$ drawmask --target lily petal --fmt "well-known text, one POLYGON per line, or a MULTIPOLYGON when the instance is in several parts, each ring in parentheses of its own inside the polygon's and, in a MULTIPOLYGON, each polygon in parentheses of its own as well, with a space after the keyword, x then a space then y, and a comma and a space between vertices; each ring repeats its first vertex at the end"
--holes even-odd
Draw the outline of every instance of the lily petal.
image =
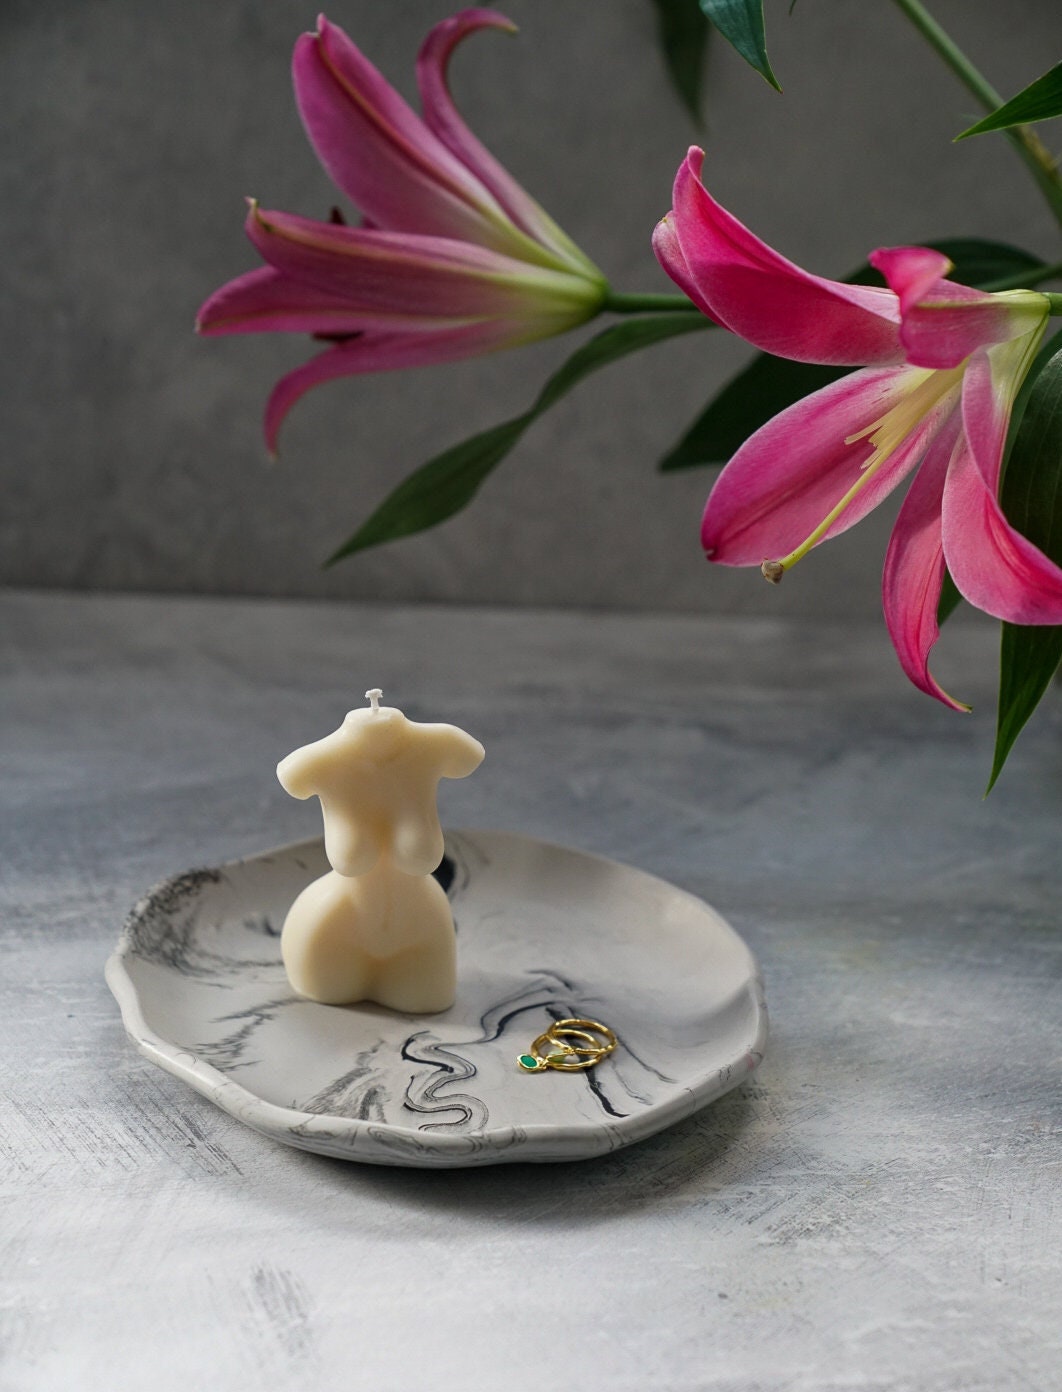
MULTIPOLYGON (((751 436, 723 469, 708 500, 702 526, 702 543, 712 562, 745 566, 785 555, 803 544, 861 477, 860 466, 873 455, 873 447, 865 437, 845 443, 903 400, 913 384, 926 376, 919 368, 869 368, 848 375, 786 409, 751 436)), ((949 412, 947 401, 919 421, 823 534, 822 540, 839 534, 860 520, 882 501, 916 464, 949 412)))
POLYGON ((869 256, 870 263, 880 270, 899 299, 902 320, 899 334, 910 364, 933 368, 955 368, 980 347, 1022 337, 1047 321, 1049 304, 1046 297, 1033 291, 987 293, 943 279, 953 265, 943 254, 924 247, 880 248, 869 256))
POLYGON ((511 250, 507 219, 488 190, 441 142, 342 31, 321 16, 317 34, 302 36, 295 46, 293 72, 297 104, 308 135, 325 169, 370 221, 382 227, 463 239, 511 250))
POLYGON ((466 318, 494 315, 540 317, 544 314, 567 314, 570 327, 596 312, 602 291, 583 278, 526 264, 475 245, 442 238, 342 226, 275 211, 265 211, 251 205, 246 232, 262 256, 276 270, 347 302, 352 310, 423 317, 466 318))
POLYGON ((962 410, 965 431, 974 461, 988 490, 997 497, 1001 478, 1003 454, 1013 406, 1022 382, 1035 356, 1043 331, 1042 326, 1039 331, 1023 340, 1018 340, 984 349, 972 357, 964 374, 962 410))
POLYGON ((316 333, 353 333, 365 327, 364 318, 352 310, 349 301, 283 274, 268 265, 240 276, 214 291, 200 309, 196 326, 198 332, 208 335, 274 331, 316 333))
POLYGON ((315 386, 340 377, 425 366, 447 361, 456 361, 514 346, 555 331, 546 322, 536 327, 497 320, 441 325, 428 332, 374 331, 325 351, 285 376, 275 385, 267 404, 264 423, 266 442, 271 454, 276 454, 279 431, 286 416, 299 399, 315 386))
POLYGON ((938 609, 945 569, 941 522, 941 502, 948 468, 961 427, 961 415, 956 410, 931 444, 900 509, 886 553, 882 589, 884 613, 887 627, 904 673, 917 688, 955 710, 968 711, 969 707, 949 696, 928 671, 929 655, 939 636, 938 609))
MULTIPOLYGON (((901 315, 908 312, 953 269, 953 263, 945 254, 934 249, 920 246, 906 246, 893 248, 879 248, 868 256, 868 263, 880 271, 899 300, 901 315)), ((954 285, 955 290, 980 299, 984 292, 954 285)))
MULTIPOLYGON (((1020 345, 1009 344, 975 354, 966 370, 963 388, 964 438, 949 470, 942 503, 944 554, 957 588, 972 604, 995 617, 1023 625, 1062 625, 1062 569, 1007 521, 997 497, 1003 449, 1011 408, 1022 377, 1013 370, 1020 345)), ((1026 351, 1035 352, 1035 340, 1026 351)))
POLYGON ((521 231, 552 254, 550 262, 584 275, 601 276, 596 267, 473 134, 456 109, 448 88, 447 74, 450 57, 459 43, 470 34, 486 28, 515 33, 518 26, 499 12, 482 8, 469 8, 435 25, 426 37, 417 59, 417 75, 425 125, 492 194, 504 212, 521 231))
POLYGON ((838 365, 872 365, 902 362, 903 356, 897 328, 899 313, 895 295, 884 289, 841 284, 809 274, 771 249, 710 197, 700 178, 704 152, 693 146, 677 174, 670 217, 683 259, 672 270, 669 239, 660 239, 656 249, 665 270, 681 285, 691 279, 700 290, 699 304, 706 304, 715 320, 764 351, 795 360, 838 365))
POLYGON ((658 260, 665 271, 694 304, 709 318, 718 324, 722 323, 703 294, 688 265, 675 229, 674 214, 669 212, 656 226, 652 236, 652 246, 658 260))

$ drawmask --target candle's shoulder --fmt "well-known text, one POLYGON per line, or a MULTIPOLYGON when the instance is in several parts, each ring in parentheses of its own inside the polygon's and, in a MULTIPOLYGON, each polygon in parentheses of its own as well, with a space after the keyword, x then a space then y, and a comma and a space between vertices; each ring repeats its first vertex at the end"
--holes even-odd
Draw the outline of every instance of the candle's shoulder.
POLYGON ((429 750, 439 767, 440 777, 463 778, 473 773, 486 756, 484 746, 475 738, 459 727, 446 723, 429 723, 411 725, 423 747, 429 750))
POLYGON ((276 772, 279 781, 287 792, 296 798, 305 799, 318 792, 321 780, 340 752, 339 730, 295 750, 278 763, 276 772))

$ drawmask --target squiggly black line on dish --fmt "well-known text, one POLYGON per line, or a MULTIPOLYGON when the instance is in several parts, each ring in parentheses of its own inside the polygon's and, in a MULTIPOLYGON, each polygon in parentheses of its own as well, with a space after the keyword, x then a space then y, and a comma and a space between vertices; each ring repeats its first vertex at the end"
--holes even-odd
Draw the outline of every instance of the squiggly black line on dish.
POLYGON ((420 1123, 419 1131, 474 1125, 477 1130, 484 1129, 489 1119, 489 1110, 482 1100, 469 1094, 460 1093, 440 1098, 440 1090, 451 1083, 466 1082, 477 1074, 476 1066, 450 1048, 437 1043, 418 1043, 428 1032, 423 1031, 408 1038, 402 1046, 401 1055, 405 1060, 433 1067, 435 1074, 426 1078, 413 1074, 405 1093, 404 1108, 419 1114, 434 1114, 450 1111, 459 1111, 458 1119, 420 1123))

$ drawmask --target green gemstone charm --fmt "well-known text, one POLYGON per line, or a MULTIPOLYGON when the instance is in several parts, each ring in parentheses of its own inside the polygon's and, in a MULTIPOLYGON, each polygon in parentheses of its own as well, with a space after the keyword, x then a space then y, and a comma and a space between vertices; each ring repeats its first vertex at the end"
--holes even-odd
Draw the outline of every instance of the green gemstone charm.
POLYGON ((519 1066, 525 1071, 533 1072, 538 1071, 542 1071, 546 1066, 544 1061, 531 1054, 525 1053, 519 1056, 517 1060, 519 1066))

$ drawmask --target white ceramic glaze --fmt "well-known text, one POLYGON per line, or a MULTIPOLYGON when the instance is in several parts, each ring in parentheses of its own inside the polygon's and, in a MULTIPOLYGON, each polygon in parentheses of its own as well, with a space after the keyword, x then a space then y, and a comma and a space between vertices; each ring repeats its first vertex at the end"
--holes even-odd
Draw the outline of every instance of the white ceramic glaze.
POLYGON ((287 984, 279 951, 279 928, 295 895, 329 867, 319 840, 166 880, 133 909, 106 973, 128 1032, 142 1052, 254 1129, 297 1147, 362 1162, 423 1167, 454 1167, 517 1161, 563 1161, 603 1154, 657 1132, 742 1082, 762 1059, 768 1026, 762 988, 753 956, 727 923, 703 901, 643 871, 504 831, 446 833, 446 856, 438 874, 451 899, 458 936, 458 993, 453 1007, 435 1016, 402 1015, 372 1005, 328 1006, 298 998, 287 984), (522 1073, 515 1059, 552 1020, 587 1015, 614 1028, 621 1045, 609 1059, 579 1075, 522 1073))

